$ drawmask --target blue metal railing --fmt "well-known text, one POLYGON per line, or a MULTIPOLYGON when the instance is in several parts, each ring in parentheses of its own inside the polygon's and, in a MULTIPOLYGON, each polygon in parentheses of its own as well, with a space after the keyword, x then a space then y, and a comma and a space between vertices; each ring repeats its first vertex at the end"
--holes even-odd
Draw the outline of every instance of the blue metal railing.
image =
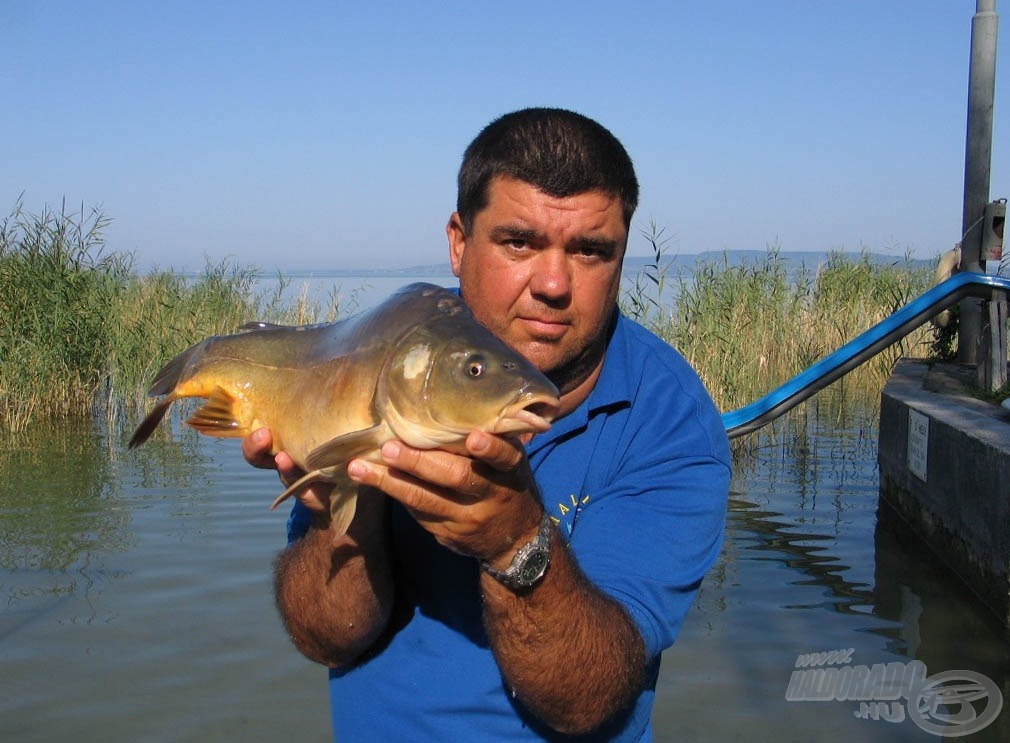
POLYGON ((976 273, 959 273, 939 284, 823 359, 819 361, 781 386, 753 403, 722 415, 727 433, 731 439, 753 431, 778 417, 903 337, 943 310, 968 296, 987 298, 997 289, 1010 290, 1010 278, 976 273))

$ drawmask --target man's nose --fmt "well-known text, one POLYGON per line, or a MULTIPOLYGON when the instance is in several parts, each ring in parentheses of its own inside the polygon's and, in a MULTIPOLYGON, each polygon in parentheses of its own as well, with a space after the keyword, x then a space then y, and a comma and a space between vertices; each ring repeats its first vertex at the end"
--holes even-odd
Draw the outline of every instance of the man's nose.
POLYGON ((533 295, 551 303, 557 303, 570 297, 572 284, 571 277, 571 268, 567 253, 562 249, 549 248, 542 251, 537 257, 537 264, 530 284, 530 288, 533 295))

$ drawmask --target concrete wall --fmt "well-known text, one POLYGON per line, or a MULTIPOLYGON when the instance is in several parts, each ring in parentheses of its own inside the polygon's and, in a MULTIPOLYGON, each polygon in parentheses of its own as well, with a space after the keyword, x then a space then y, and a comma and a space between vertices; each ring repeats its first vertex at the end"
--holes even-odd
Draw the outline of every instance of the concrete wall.
POLYGON ((966 395, 964 379, 975 373, 953 364, 929 366, 926 362, 901 359, 882 393, 878 455, 881 495, 955 573, 989 606, 1010 629, 1010 411, 966 395))

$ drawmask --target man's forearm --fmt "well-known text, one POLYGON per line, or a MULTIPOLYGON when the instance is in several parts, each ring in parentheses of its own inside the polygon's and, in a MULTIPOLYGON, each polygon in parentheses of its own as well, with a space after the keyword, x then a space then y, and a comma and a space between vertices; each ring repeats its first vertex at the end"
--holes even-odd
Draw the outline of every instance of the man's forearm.
POLYGON ((646 662, 642 637, 622 606, 598 590, 584 577, 567 548, 555 539, 552 548, 551 565, 542 582, 526 595, 517 595, 486 574, 481 577, 484 600, 484 617, 491 645, 510 690, 524 706, 553 728, 568 733, 591 732, 628 706, 641 690, 646 662))
POLYGON ((331 667, 351 666, 373 643, 385 627, 392 603, 392 581, 382 524, 383 508, 364 510, 359 499, 359 512, 346 535, 335 543, 331 529, 314 524, 303 537, 296 541, 279 555, 275 568, 275 596, 278 609, 294 644, 309 659, 331 667))

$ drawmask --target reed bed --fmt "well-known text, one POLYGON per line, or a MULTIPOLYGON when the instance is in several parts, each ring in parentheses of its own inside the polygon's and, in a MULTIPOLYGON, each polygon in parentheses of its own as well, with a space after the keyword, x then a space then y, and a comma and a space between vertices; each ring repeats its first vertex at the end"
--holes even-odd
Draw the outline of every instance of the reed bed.
POLYGON ((19 202, 0 224, 0 430, 19 432, 33 424, 97 412, 113 418, 125 410, 133 411, 143 403, 145 388, 161 365, 191 343, 209 335, 230 332, 251 318, 294 324, 334 318, 338 310, 332 297, 329 307, 320 307, 303 296, 291 303, 281 301, 288 282, 282 278, 271 293, 261 294, 255 290, 257 271, 227 261, 208 263, 201 275, 189 276, 168 269, 136 274, 132 254, 105 253, 104 230, 110 221, 99 208, 76 213, 46 209, 40 214, 27 213, 19 202))
MULTIPOLYGON (((842 252, 831 253, 824 264, 791 272, 777 250, 769 248, 763 260, 731 265, 726 258, 699 263, 692 275, 669 276, 662 266, 662 245, 654 242, 657 258, 647 273, 659 291, 675 294, 675 301, 626 302, 626 308, 644 318, 649 326, 678 349, 698 371, 720 410, 732 410, 755 400, 823 358, 928 289, 932 278, 930 269, 915 265, 907 257, 890 264, 875 263, 865 251, 854 258, 842 252)), ((877 398, 896 360, 904 354, 929 357, 934 340, 933 330, 926 325, 837 381, 865 401, 877 398)))
MULTIPOLYGON (((134 414, 144 401, 144 390, 160 366, 186 346, 208 335, 230 332, 251 318, 295 324, 334 319, 340 312, 334 295, 324 307, 309 302, 304 293, 293 301, 283 300, 288 283, 282 276, 268 296, 256 292, 257 271, 226 261, 208 265, 195 277, 166 269, 138 275, 131 254, 106 253, 103 232, 110 220, 98 209, 72 213, 63 208, 30 215, 18 204, 0 224, 0 430, 16 432, 38 423, 76 415, 99 414, 115 419, 124 412, 134 414)), ((762 261, 732 266, 726 259, 699 264, 692 275, 670 276, 665 268, 663 232, 653 226, 651 236, 656 261, 622 299, 622 307, 678 348, 701 375, 720 409, 728 410, 754 400, 828 354, 929 287, 929 272, 902 260, 886 266, 872 263, 867 255, 832 254, 824 264, 791 275, 779 254, 771 249, 762 261)), ((839 381, 862 396, 876 397, 895 359, 902 354, 929 355, 930 330, 922 329, 839 381)))
POLYGON ((129 260, 121 255, 102 255, 103 231, 109 220, 98 210, 77 215, 45 209, 40 215, 26 214, 19 204, 0 225, 0 421, 5 428, 17 430, 36 418, 57 417, 87 410, 102 380, 108 351, 107 341, 114 320, 108 310, 129 274, 129 260))
POLYGON ((103 391, 102 401, 113 417, 122 406, 133 411, 143 403, 145 389, 162 365, 192 343, 212 335, 231 333, 252 319, 288 324, 303 324, 335 319, 339 309, 333 296, 327 308, 310 300, 304 291, 290 303, 283 299, 289 281, 281 277, 269 294, 256 291, 258 272, 253 268, 240 266, 228 260, 217 263, 208 263, 201 274, 192 277, 163 269, 143 275, 130 274, 109 313, 118 319, 111 330, 107 370, 108 389, 103 391))

